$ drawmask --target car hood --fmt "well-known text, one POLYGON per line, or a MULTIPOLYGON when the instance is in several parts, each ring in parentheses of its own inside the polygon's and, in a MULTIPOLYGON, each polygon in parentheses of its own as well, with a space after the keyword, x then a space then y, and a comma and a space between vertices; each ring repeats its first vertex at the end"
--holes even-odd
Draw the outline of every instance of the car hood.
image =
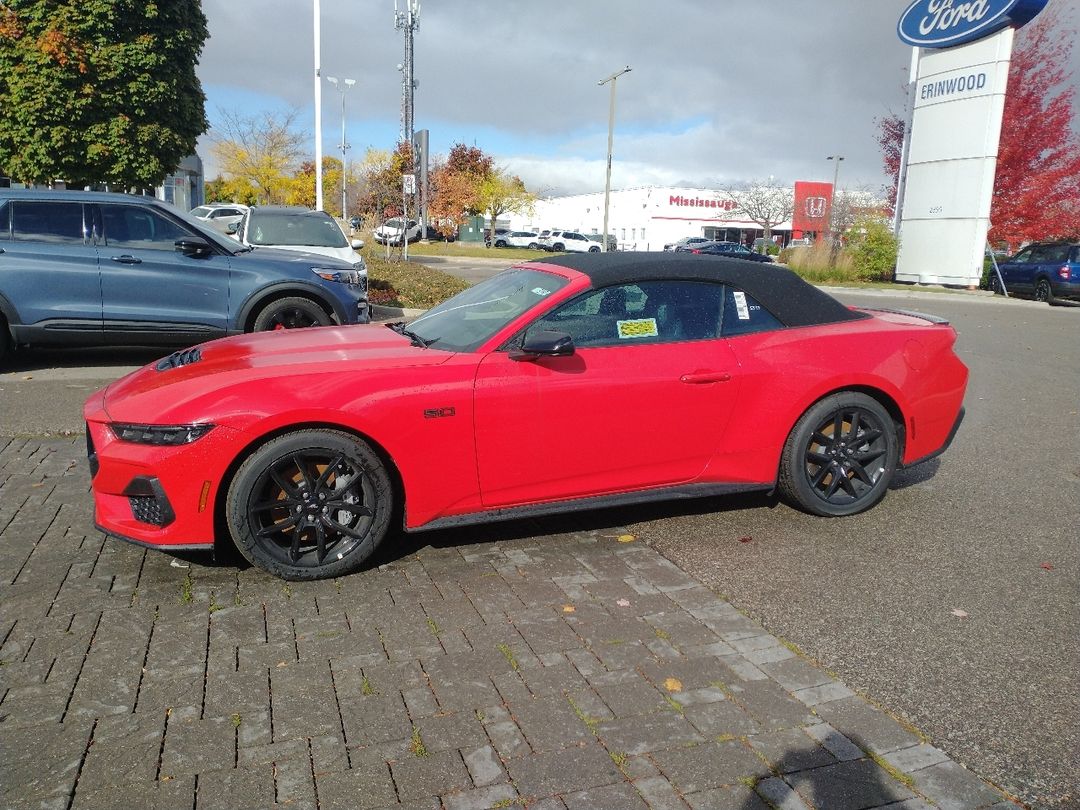
POLYGON ((401 369, 441 365, 454 355, 450 352, 414 346, 409 339, 379 323, 353 326, 309 328, 250 334, 208 342, 147 366, 113 383, 106 389, 103 405, 110 420, 164 424, 196 422, 219 418, 222 413, 246 414, 256 409, 255 397, 261 404, 293 398, 319 399, 320 393, 342 385, 346 378, 354 385, 358 376, 373 376, 380 372, 398 374, 401 369))
POLYGON ((350 247, 300 246, 254 246, 258 248, 252 253, 261 257, 273 253, 276 258, 293 259, 298 255, 307 257, 302 261, 308 261, 319 264, 325 264, 325 258, 335 259, 351 265, 361 262, 361 256, 350 247))
POLYGON ((334 265, 334 260, 352 269, 354 263, 361 261, 360 256, 349 248, 336 249, 332 248, 319 249, 312 247, 293 248, 275 247, 250 246, 252 250, 234 255, 233 260, 238 259, 242 261, 247 258, 254 258, 260 260, 271 260, 309 267, 334 265), (315 250, 340 251, 340 256, 332 253, 319 253, 315 250), (350 258, 344 258, 350 254, 350 258))

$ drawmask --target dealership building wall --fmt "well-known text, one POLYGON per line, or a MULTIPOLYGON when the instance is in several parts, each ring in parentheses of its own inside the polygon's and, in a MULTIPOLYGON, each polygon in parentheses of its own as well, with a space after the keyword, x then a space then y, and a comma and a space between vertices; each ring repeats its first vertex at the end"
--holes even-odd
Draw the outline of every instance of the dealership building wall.
MULTIPOLYGON (((696 236, 747 243, 763 233, 758 225, 733 214, 737 204, 723 192, 710 189, 679 187, 642 187, 610 191, 608 232, 615 237, 621 250, 635 251, 658 250, 682 237, 696 236)), ((531 214, 511 215, 508 226, 516 230, 541 230, 545 228, 571 230, 586 234, 600 234, 603 228, 604 194, 597 193, 551 198, 538 201, 531 214)), ((790 222, 773 229, 777 235, 790 229, 790 222)))

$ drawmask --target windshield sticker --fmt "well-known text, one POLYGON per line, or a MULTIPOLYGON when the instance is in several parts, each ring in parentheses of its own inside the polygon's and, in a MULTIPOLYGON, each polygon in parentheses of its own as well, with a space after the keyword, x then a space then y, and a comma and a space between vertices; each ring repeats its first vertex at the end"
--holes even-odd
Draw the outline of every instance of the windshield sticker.
POLYGON ((624 320, 617 321, 618 338, 623 339, 629 339, 653 337, 658 337, 657 321, 651 317, 646 319, 624 320))
POLYGON ((539 287, 535 287, 530 291, 534 294, 540 296, 546 296, 550 294, 549 290, 539 287))
POLYGON ((739 320, 749 320, 750 318, 749 307, 748 309, 745 293, 741 291, 734 291, 733 294, 737 310, 737 315, 739 320))

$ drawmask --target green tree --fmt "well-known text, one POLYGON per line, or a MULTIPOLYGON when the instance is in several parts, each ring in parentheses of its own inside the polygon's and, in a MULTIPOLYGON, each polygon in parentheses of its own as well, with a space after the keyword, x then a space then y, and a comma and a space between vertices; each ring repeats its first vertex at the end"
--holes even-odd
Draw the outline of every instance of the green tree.
POLYGON ((0 0, 0 161, 10 176, 26 184, 65 180, 71 184, 110 183, 126 188, 155 186, 195 149, 197 138, 206 131, 205 98, 194 70, 209 30, 198 0, 0 0))
POLYGON ((280 112, 266 111, 253 115, 244 115, 235 111, 219 110, 217 122, 212 133, 212 149, 223 173, 234 178, 246 180, 259 191, 259 202, 263 204, 279 204, 285 201, 292 187, 292 176, 303 153, 305 134, 294 130, 297 111, 280 112))
POLYGON ((536 199, 535 195, 527 191, 522 180, 516 176, 510 175, 501 169, 494 169, 480 183, 477 193, 478 208, 490 218, 490 229, 489 233, 490 243, 494 244, 494 236, 497 218, 505 213, 519 213, 532 212, 536 199))
POLYGON ((869 281, 892 281, 897 260, 898 244, 891 227, 879 217, 864 217, 857 220, 848 234, 849 241, 846 249, 850 254, 854 268, 860 280, 869 281))

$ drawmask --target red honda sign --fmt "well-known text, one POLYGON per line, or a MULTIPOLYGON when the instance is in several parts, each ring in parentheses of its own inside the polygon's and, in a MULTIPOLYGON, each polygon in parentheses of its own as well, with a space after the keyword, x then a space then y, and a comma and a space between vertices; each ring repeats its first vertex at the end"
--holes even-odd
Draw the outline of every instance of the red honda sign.
POLYGON ((793 231, 807 231, 823 233, 828 229, 828 218, 832 198, 833 188, 832 183, 796 181, 794 189, 794 210, 792 220, 793 231))

